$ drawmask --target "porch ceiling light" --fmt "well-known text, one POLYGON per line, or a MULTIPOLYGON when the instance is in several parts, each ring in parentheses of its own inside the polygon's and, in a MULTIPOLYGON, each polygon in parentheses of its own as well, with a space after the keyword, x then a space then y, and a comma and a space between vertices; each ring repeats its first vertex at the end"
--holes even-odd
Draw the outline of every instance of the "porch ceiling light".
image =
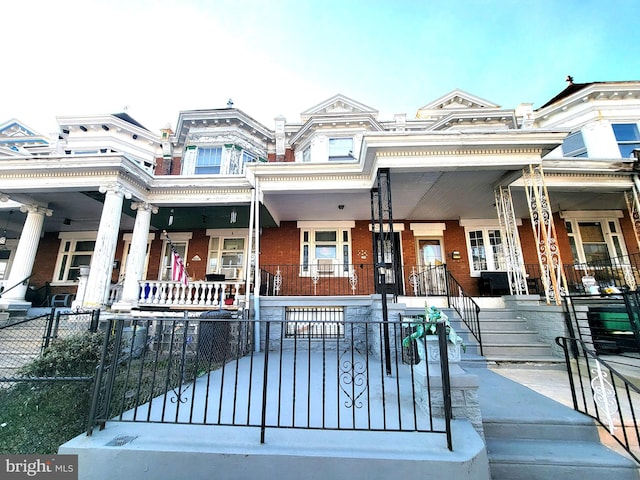
POLYGON ((8 213, 6 224, 2 234, 0 237, 0 245, 5 245, 7 240, 7 231, 10 219, 13 212, 11 209, 8 213))

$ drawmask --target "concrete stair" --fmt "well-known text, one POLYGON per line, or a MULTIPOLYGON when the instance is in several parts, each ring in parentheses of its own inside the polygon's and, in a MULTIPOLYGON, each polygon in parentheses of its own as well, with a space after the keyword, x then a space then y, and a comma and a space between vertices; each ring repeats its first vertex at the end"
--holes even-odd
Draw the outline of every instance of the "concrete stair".
POLYGON ((485 308, 480 311, 480 321, 483 349, 483 353, 488 361, 505 362, 530 362, 534 363, 553 362, 562 362, 563 360, 553 355, 551 346, 540 342, 536 331, 530 329, 524 319, 518 317, 515 312, 506 308, 485 308))
POLYGON ((486 369, 468 369, 480 377, 479 397, 492 480, 546 480, 556 478, 566 480, 595 480, 604 477, 619 480, 639 480, 640 476, 637 465, 631 460, 611 450, 600 443, 597 427, 592 419, 537 393, 530 389, 486 369))

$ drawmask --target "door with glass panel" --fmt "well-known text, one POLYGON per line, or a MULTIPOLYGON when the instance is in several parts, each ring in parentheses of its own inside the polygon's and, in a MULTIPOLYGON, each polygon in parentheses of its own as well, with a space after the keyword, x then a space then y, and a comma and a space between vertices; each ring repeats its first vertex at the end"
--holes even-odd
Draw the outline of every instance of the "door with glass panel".
POLYGON ((419 261, 419 270, 417 278, 415 278, 420 295, 442 295, 446 294, 445 274, 444 265, 442 242, 441 238, 422 238, 418 239, 419 261))

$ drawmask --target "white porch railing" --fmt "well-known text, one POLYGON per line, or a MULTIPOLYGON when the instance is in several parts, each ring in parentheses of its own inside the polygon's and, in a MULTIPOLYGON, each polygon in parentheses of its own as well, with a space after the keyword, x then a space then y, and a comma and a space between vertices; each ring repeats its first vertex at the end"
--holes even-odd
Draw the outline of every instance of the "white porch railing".
POLYGON ((219 282, 193 281, 185 285, 179 282, 152 280, 144 280, 139 282, 140 287, 138 305, 179 306, 237 306, 239 301, 238 294, 241 282, 237 281, 230 282, 226 281, 219 282))

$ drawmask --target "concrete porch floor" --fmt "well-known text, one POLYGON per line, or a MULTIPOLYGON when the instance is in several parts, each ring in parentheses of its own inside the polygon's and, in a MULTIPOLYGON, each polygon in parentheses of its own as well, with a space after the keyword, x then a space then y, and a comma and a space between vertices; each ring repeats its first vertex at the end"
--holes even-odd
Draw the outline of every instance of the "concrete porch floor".
MULTIPOLYGON (((419 410, 413 413, 411 390, 411 366, 403 365, 391 377, 378 375, 381 369, 378 361, 371 359, 369 383, 358 410, 346 406, 344 400, 354 399, 338 389, 334 382, 323 382, 338 365, 338 357, 324 357, 315 351, 306 362, 299 359, 296 365, 303 373, 298 378, 285 361, 278 366, 278 357, 272 359, 277 369, 269 374, 279 380, 280 392, 275 388, 267 393, 268 403, 264 444, 260 444, 261 430, 256 426, 224 426, 233 423, 260 425, 261 388, 250 387, 249 379, 262 379, 263 354, 233 362, 225 367, 227 377, 237 375, 228 388, 222 383, 222 373, 220 369, 197 379, 186 391, 184 404, 165 399, 159 398, 137 409, 135 417, 157 422, 174 420, 198 423, 215 423, 219 425, 151 423, 108 421, 104 430, 94 430, 93 436, 80 435, 60 447, 59 453, 79 455, 80 478, 92 480, 118 478, 188 479, 193 480, 216 478, 229 479, 263 478, 268 479, 334 479, 342 478, 370 480, 397 478, 447 478, 489 480, 489 465, 484 441, 469 422, 463 419, 454 420, 452 426, 453 451, 448 451, 445 434, 415 431, 428 429, 429 419, 419 410), (410 431, 361 431, 348 428, 365 428, 368 422, 372 429, 406 429, 410 431), (320 400, 324 396, 340 400, 328 406, 320 400), (308 423, 309 428, 303 428, 298 418, 308 423)), ((444 430, 443 419, 434 419, 435 429, 444 430)), ((129 411, 122 417, 131 421, 135 412, 129 411)))

